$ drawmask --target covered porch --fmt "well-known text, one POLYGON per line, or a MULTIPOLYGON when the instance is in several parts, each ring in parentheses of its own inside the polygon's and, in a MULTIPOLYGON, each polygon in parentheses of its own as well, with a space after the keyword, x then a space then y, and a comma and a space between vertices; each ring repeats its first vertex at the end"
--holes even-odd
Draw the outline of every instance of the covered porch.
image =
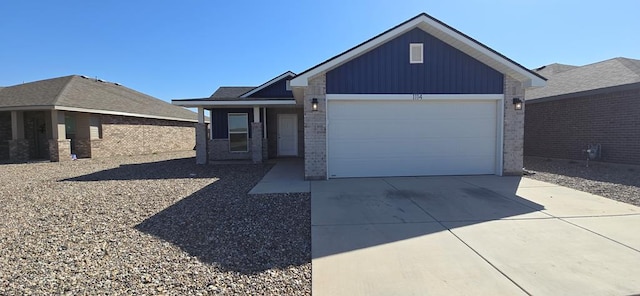
POLYGON ((71 154, 75 154, 79 157, 91 157, 91 140, 93 136, 99 137, 100 129, 99 119, 93 114, 52 109, 23 109, 19 110, 0 110, 0 161, 17 162, 23 162, 31 160, 43 160, 58 161, 71 159, 71 154))
POLYGON ((295 99, 253 99, 225 101, 206 99, 174 100, 173 103, 180 106, 198 109, 198 122, 196 126, 196 163, 205 164, 211 161, 230 160, 250 160, 254 163, 261 163, 271 158, 286 157, 304 157, 304 123, 303 110, 301 105, 297 105, 295 99), (212 125, 207 125, 205 121, 207 111, 212 125))

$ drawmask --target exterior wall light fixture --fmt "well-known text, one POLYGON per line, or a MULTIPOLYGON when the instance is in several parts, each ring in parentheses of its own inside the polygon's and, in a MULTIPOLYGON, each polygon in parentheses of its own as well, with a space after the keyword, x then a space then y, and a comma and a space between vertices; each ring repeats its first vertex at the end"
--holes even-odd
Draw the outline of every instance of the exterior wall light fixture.
POLYGON ((313 98, 312 101, 311 108, 312 106, 312 111, 318 111, 318 100, 317 98, 313 98))
POLYGON ((522 110, 523 106, 523 101, 519 98, 513 98, 513 103, 515 111, 516 110, 522 110))

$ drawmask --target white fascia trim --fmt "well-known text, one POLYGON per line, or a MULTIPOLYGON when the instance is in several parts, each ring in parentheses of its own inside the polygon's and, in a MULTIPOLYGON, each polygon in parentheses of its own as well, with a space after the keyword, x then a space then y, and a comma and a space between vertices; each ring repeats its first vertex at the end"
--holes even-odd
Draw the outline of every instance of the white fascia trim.
POLYGON ((502 64, 518 73, 527 77, 529 81, 523 81, 525 87, 540 87, 546 85, 545 81, 484 47, 464 36, 459 34, 434 20, 423 15, 415 19, 382 35, 377 38, 334 58, 334 59, 292 79, 291 84, 292 87, 307 87, 309 78, 313 77, 362 54, 386 42, 391 39, 396 37, 407 31, 424 23, 446 34, 494 60, 502 64))
POLYGON ((343 63, 368 51, 407 31, 414 27, 422 21, 423 17, 416 19, 382 35, 377 38, 366 43, 343 54, 324 64, 318 66, 307 72, 292 79, 291 84, 292 87, 304 87, 308 86, 308 79, 316 75, 343 63))
POLYGON ((243 100, 237 101, 233 100, 229 101, 172 101, 172 104, 175 105, 185 107, 204 107, 227 106, 252 106, 287 105, 295 105, 296 101, 293 99, 290 100, 288 99, 286 100, 255 100, 247 101, 243 100))
POLYGON ((76 112, 90 113, 110 115, 124 116, 146 118, 157 119, 177 121, 190 122, 198 122, 198 119, 188 119, 178 118, 172 117, 158 116, 143 114, 123 112, 117 111, 101 110, 81 108, 71 107, 58 106, 54 106, 53 110, 76 112))
POLYGON ((423 16, 419 18, 427 24, 457 40, 464 44, 498 62, 516 72, 528 78, 527 81, 522 81, 525 87, 542 87, 546 85, 546 81, 543 79, 533 74, 501 56, 474 41, 473 41, 443 25, 427 17, 423 16))
POLYGON ((504 94, 327 94, 325 98, 329 101, 360 100, 372 101, 383 100, 419 101, 438 100, 500 100, 504 98, 504 94))
POLYGON ((242 95, 241 98, 246 98, 255 93, 275 83, 288 76, 295 76, 295 73, 291 72, 292 71, 287 71, 287 72, 279 76, 272 79, 265 83, 242 95))

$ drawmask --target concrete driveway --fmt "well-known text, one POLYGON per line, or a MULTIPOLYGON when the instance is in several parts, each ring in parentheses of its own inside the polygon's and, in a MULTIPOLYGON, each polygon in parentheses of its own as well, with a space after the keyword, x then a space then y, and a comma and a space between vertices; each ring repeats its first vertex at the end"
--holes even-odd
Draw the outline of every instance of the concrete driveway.
POLYGON ((610 295, 627 295, 640 293, 640 208, 560 186, 519 177, 466 176, 462 177, 434 177, 343 179, 312 182, 312 277, 313 295, 610 295))

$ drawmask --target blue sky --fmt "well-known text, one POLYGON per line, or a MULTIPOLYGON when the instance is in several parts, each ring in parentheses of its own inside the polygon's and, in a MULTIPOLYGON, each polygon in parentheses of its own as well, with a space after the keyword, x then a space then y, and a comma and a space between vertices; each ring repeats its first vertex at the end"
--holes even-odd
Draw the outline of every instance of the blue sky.
POLYGON ((258 85, 288 70, 298 73, 350 48, 422 12, 429 14, 529 68, 537 67, 554 62, 582 65, 620 56, 640 59, 639 16, 640 0, 583 1, 561 0, 483 0, 363 1, 357 0, 295 1, 210 1, 184 0, 180 1, 70 0, 3 0, 0 4, 0 31, 3 37, 0 46, 0 87, 72 74, 85 75, 115 82, 165 100, 180 98, 208 97, 217 87, 224 85, 258 85))

